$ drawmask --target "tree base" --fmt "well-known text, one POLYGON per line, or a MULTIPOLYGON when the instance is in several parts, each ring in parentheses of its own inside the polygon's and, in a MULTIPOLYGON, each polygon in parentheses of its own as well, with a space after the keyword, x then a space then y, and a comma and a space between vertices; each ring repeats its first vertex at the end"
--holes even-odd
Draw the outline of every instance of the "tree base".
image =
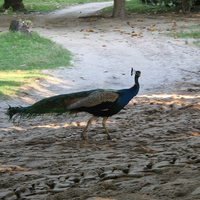
POLYGON ((26 23, 26 21, 12 20, 10 24, 10 26, 9 30, 13 32, 22 32, 22 33, 30 35, 31 33, 30 29, 31 25, 31 23, 26 23))
POLYGON ((10 9, 8 8, 12 7, 13 11, 18 11, 22 12, 26 11, 26 10, 23 3, 21 2, 24 0, 5 0, 4 4, 3 5, 0 9, 1 10, 10 9))
POLYGON ((114 6, 113 13, 113 17, 118 18, 124 18, 125 16, 125 0, 114 0, 114 6))

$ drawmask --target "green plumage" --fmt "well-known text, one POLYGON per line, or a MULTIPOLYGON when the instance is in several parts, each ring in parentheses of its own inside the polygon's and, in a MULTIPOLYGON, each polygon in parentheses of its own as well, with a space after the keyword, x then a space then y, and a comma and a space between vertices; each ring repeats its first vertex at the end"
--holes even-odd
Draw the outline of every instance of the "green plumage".
POLYGON ((119 96, 113 91, 115 90, 106 90, 98 89, 96 90, 85 91, 74 93, 68 94, 64 94, 51 97, 43 99, 30 106, 26 107, 9 107, 6 114, 9 115, 10 119, 16 114, 21 116, 24 117, 32 117, 37 115, 46 114, 62 114, 68 112, 78 112, 79 107, 90 107, 98 105, 96 104, 100 104, 104 101, 114 101, 119 96))

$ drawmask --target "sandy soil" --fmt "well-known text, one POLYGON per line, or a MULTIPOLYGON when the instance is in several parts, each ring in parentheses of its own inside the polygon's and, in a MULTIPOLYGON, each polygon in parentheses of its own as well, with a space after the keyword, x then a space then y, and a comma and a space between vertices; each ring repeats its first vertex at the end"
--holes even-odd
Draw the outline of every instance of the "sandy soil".
POLYGON ((163 33, 173 30, 181 30, 182 26, 197 24, 199 19, 198 14, 179 15, 171 13, 151 15, 141 15, 133 14, 122 20, 94 16, 97 10, 113 3, 109 2, 76 6, 44 15, 40 13, 20 16, 0 16, 0 31, 7 31, 11 18, 25 18, 31 20, 34 24, 33 30, 61 44, 75 54, 71 68, 61 67, 57 70, 45 71, 43 72, 50 75, 49 79, 23 88, 21 94, 6 101, 0 101, 0 199, 6 200, 23 199, 41 199, 52 200, 65 199, 100 200, 104 199, 131 200, 169 200, 173 199, 182 200, 200 199, 200 98, 200 50, 193 46, 185 45, 184 39, 166 37, 163 33), (90 116, 83 112, 76 117, 61 116, 56 118, 48 116, 37 117, 33 119, 21 119, 20 124, 9 122, 5 113, 8 104, 14 106, 21 105, 25 106, 52 95, 97 88, 109 88, 120 89, 132 86, 133 82, 130 72, 131 67, 142 72, 140 80, 141 88, 138 96, 131 101, 125 109, 108 120, 107 126, 112 136, 116 136, 116 141, 108 141, 102 128, 100 119, 89 128, 86 141, 80 140, 80 134, 90 116))

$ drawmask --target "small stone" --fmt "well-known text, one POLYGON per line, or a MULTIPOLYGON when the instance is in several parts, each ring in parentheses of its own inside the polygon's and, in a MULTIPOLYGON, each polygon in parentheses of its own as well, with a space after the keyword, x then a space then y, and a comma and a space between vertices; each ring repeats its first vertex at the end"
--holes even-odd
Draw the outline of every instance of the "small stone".
POLYGON ((190 194, 195 195, 200 195, 200 187, 198 187, 190 194))
POLYGON ((127 176, 135 178, 140 178, 144 176, 142 173, 138 172, 137 172, 134 170, 130 171, 127 175, 127 176))
POLYGON ((54 180, 48 180, 47 182, 46 180, 46 185, 49 186, 50 189, 54 189, 55 185, 54 180))
POLYGON ((8 190, 6 191, 0 192, 0 199, 4 199, 7 198, 5 199, 12 197, 14 195, 16 197, 14 193, 14 192, 8 190))
POLYGON ((99 176, 97 172, 93 171, 89 171, 89 173, 88 171, 84 177, 84 179, 95 179, 99 176))
POLYGON ((80 179, 78 178, 74 178, 74 183, 79 183, 80 181, 80 179))
POLYGON ((152 169, 153 163, 151 162, 149 162, 146 166, 147 169, 152 169))
POLYGON ((59 180, 60 182, 64 182, 65 181, 65 177, 61 176, 63 177, 60 177, 59 180))
POLYGON ((121 170, 126 174, 128 174, 129 170, 129 168, 125 168, 121 170))
POLYGON ((144 187, 139 191, 143 194, 146 194, 152 191, 157 187, 153 185, 151 186, 144 187))
POLYGON ((167 161, 162 161, 160 162, 155 164, 154 167, 155 168, 161 168, 169 166, 171 164, 167 161))

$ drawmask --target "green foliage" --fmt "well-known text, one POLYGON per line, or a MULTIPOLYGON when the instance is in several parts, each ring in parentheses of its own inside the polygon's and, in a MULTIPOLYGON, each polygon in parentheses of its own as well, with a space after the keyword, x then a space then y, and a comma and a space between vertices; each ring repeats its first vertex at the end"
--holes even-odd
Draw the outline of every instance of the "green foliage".
MULTIPOLYGON (((162 6, 149 4, 144 4, 140 1, 142 0, 129 0, 131 1, 126 1, 125 8, 125 10, 127 14, 136 13, 148 13, 162 11, 162 12, 168 10, 169 10, 169 8, 164 6, 160 7, 162 6)), ((102 14, 107 15, 111 15, 113 10, 113 6, 109 7, 102 9, 102 14)))
POLYGON ((126 12, 132 13, 133 12, 139 13, 143 13, 147 12, 146 13, 158 11, 164 11, 170 9, 164 6, 154 5, 143 4, 138 0, 130 0, 132 1, 127 1, 126 4, 126 12))
POLYGON ((196 4, 194 3, 198 0, 141 0, 141 2, 149 4, 153 3, 154 4, 161 4, 165 3, 163 4, 168 7, 172 6, 172 8, 175 4, 175 6, 178 10, 182 10, 183 12, 187 12, 191 10, 191 8, 196 4))
POLYGON ((32 33, 32 35, 28 35, 16 32, 9 32, 0 34, 0 47, 1 51, 0 58, 0 94, 9 95, 13 94, 18 87, 25 83, 29 83, 33 80, 40 79, 44 77, 40 72, 40 70, 45 69, 51 69, 62 66, 69 66, 70 64, 71 56, 70 52, 63 48, 62 46, 55 43, 50 40, 40 36, 36 33, 32 33))

